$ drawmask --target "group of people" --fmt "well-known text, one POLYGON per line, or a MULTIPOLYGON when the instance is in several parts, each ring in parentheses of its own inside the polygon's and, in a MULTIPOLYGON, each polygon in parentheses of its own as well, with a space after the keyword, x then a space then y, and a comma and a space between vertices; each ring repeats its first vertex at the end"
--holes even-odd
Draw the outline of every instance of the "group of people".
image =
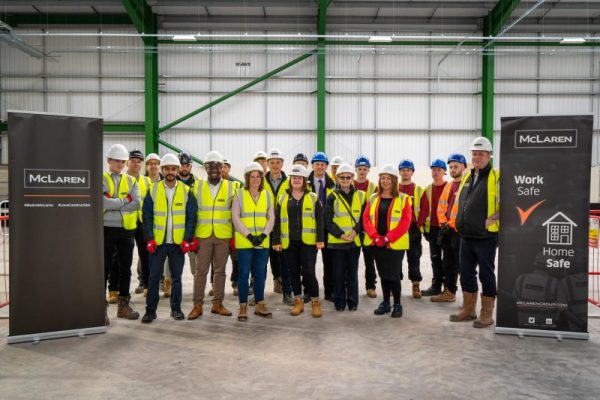
POLYGON ((401 160, 398 166, 387 164, 378 169, 378 182, 369 182, 370 159, 359 155, 353 166, 336 157, 330 162, 325 152, 316 152, 310 160, 303 154, 296 154, 288 174, 283 171, 284 157, 279 149, 256 153, 254 160, 245 167, 243 182, 229 176, 230 163, 219 153, 211 150, 204 158, 205 180, 192 175, 192 157, 187 153, 144 156, 139 150, 128 151, 120 144, 110 146, 107 155, 108 168, 103 181, 105 279, 109 292, 108 302, 118 302, 118 318, 139 319, 139 314, 130 307, 131 266, 135 241, 140 261, 140 286, 137 291, 146 295, 146 310, 141 322, 149 323, 155 320, 161 279, 165 296, 170 297, 171 315, 175 320, 185 319, 181 306, 183 265, 187 253, 194 278, 193 307, 186 318, 193 321, 202 316, 209 271, 211 275, 212 313, 228 317, 233 314, 223 305, 228 257, 233 257, 232 285, 239 301, 238 321, 247 321, 249 306, 254 306, 254 315, 272 317, 264 296, 268 263, 274 280, 273 292, 281 293, 293 316, 301 315, 307 302, 313 317, 322 317, 319 283, 315 270, 319 250, 323 261, 323 292, 325 300, 333 302, 336 311, 356 311, 359 304, 358 270, 360 254, 363 253, 367 296, 377 298, 376 283, 379 276, 383 299, 373 314, 400 318, 403 313, 401 298, 402 264, 406 255, 413 298, 430 297, 432 302, 455 302, 459 278, 463 293, 463 306, 449 321, 472 321, 475 327, 491 326, 496 293, 495 258, 499 225, 499 172, 491 167, 492 145, 485 137, 476 138, 470 150, 473 168, 468 172, 466 157, 452 153, 447 160, 436 159, 430 164, 432 183, 423 188, 411 181, 416 168, 411 160, 401 160), (422 236, 429 242, 433 277, 429 288, 421 291, 422 236), (479 289, 477 275, 482 287, 480 313, 475 313, 479 289), (444 180, 448 172, 452 181, 444 180), (141 173, 145 162, 146 174, 141 173))

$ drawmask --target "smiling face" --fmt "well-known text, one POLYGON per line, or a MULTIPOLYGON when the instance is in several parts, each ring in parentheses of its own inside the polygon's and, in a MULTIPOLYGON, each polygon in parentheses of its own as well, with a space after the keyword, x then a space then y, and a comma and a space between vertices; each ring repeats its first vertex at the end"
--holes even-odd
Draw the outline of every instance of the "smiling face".
POLYGON ((170 183, 175 181, 178 173, 178 167, 176 166, 166 165, 168 166, 162 166, 161 168, 165 181, 169 182, 170 183))
POLYGON ((270 171, 272 175, 274 175, 278 176, 280 173, 283 166, 283 160, 274 158, 267 161, 268 166, 270 171))
POLYGON ((342 173, 337 176, 337 180, 339 185, 342 190, 348 190, 352 184, 353 178, 353 174, 347 173, 342 173))
POLYGON ((221 177, 221 171, 223 164, 219 162, 208 162, 204 164, 205 168, 209 181, 214 182, 218 182, 221 177))
POLYGON ((261 173, 257 171, 251 171, 248 176, 249 184, 249 188, 256 191, 258 190, 261 184, 262 180, 263 177, 261 173))
POLYGON ((160 162, 157 160, 149 160, 146 165, 147 170, 149 175, 154 176, 158 175, 159 173, 159 168, 160 162))
POLYGON ((312 163, 312 167, 315 176, 320 178, 324 176, 326 172, 327 168, 327 163, 319 161, 315 161, 317 162, 312 163))
POLYGON ((290 184, 292 188, 292 189, 301 190, 304 186, 304 180, 306 179, 300 176, 291 176, 290 179, 290 184))
POLYGON ((472 163, 474 168, 480 170, 484 169, 488 164, 490 162, 491 156, 490 152, 484 151, 476 150, 471 152, 472 154, 472 163))
POLYGON ((381 174, 379 180, 379 184, 382 189, 382 190, 386 192, 391 191, 392 185, 392 176, 388 174, 381 174))

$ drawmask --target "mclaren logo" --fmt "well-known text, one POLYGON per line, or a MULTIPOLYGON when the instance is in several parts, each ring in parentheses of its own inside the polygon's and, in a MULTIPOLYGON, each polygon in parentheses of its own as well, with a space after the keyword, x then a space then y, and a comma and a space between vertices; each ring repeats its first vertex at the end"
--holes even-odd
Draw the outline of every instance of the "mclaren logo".
POLYGON ((577 148, 577 129, 557 129, 555 130, 517 130, 515 133, 515 149, 532 148, 577 148))
POLYGON ((89 170, 73 170, 51 169, 24 169, 24 188, 49 189, 53 189, 57 188, 64 189, 88 189, 90 186, 89 180, 90 178, 90 174, 89 170))

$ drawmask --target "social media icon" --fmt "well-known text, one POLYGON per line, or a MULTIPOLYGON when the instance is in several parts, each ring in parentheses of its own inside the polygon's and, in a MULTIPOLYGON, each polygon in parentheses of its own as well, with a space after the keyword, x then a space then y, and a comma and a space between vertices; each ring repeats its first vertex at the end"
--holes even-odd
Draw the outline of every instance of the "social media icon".
POLYGON ((535 317, 529 317, 528 320, 528 322, 532 324, 535 323, 535 317))

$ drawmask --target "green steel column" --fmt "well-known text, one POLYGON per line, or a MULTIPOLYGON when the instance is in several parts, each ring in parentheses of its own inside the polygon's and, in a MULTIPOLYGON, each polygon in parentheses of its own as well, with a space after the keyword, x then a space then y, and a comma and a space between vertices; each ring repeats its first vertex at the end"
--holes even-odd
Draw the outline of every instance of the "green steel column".
MULTIPOLYGON (((319 38, 317 41, 317 151, 325 151, 325 134, 326 104, 325 78, 326 72, 326 47, 324 38, 319 38)), ((318 22, 317 31, 319 35, 326 35, 326 21, 328 0, 318 0, 318 22)))
MULTIPOLYGON (((158 109, 158 50, 156 38, 152 38, 146 41, 144 57, 145 65, 145 148, 146 154, 153 152, 158 153, 158 130, 159 126, 158 109)), ((151 16, 153 28, 156 28, 156 15, 151 16)))
MULTIPOLYGON (((482 66, 482 135, 493 142, 494 130, 494 47, 493 43, 486 47, 483 53, 482 66)), ((484 36, 491 36, 491 17, 488 15, 484 20, 484 36)), ((484 46, 486 45, 488 41, 484 41, 484 46)))

